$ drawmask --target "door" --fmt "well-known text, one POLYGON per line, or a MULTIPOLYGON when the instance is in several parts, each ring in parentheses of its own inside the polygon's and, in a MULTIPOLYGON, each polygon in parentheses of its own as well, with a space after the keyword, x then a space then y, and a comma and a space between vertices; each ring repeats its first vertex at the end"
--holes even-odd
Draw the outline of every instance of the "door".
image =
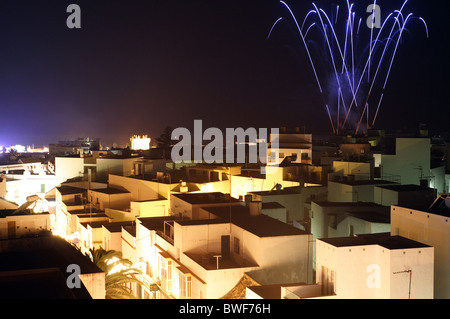
POLYGON ((228 235, 224 236, 221 236, 221 251, 222 259, 224 260, 229 258, 230 254, 230 236, 228 235))

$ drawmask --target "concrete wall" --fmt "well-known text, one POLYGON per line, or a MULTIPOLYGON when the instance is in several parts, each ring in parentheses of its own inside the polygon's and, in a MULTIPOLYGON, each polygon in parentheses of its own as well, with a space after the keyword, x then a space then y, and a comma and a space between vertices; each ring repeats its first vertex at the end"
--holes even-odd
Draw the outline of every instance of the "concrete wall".
POLYGON ((170 185, 136 178, 120 176, 111 174, 109 177, 109 185, 112 187, 120 187, 125 189, 131 193, 131 201, 147 201, 164 198, 170 199, 170 185))
POLYGON ((280 184, 284 187, 292 187, 301 185, 299 182, 291 181, 284 181, 282 169, 277 169, 277 172, 273 174, 267 174, 265 179, 260 178, 256 178, 244 176, 232 176, 231 179, 232 187, 231 196, 235 198, 239 198, 239 196, 244 196, 248 193, 258 191, 268 191, 272 189, 276 184, 280 184))
POLYGON ((161 199, 163 200, 141 201, 132 201, 130 204, 131 212, 134 216, 143 217, 170 216, 170 203, 168 199, 161 199))
POLYGON ((288 221, 287 214, 287 210, 285 207, 282 207, 278 208, 266 208, 262 209, 261 213, 265 215, 269 216, 282 222, 287 223, 288 221))
POLYGON ((78 157, 55 157, 55 173, 56 179, 58 184, 68 179, 80 176, 82 176, 84 171, 84 158, 78 157))
POLYGON ((51 227, 50 214, 47 213, 45 214, 19 215, 7 216, 3 218, 0 218, 0 239, 7 239, 15 234, 13 238, 17 238, 34 235, 46 230, 50 231, 51 227), (10 234, 8 230, 8 224, 13 225, 15 229, 13 234, 10 234))
POLYGON ((247 247, 248 251, 259 249, 259 256, 256 260, 260 268, 250 273, 251 277, 262 284, 289 283, 299 282, 312 283, 313 274, 312 267, 312 234, 304 234, 306 235, 285 236, 262 237, 257 247, 247 247))
POLYGON ((120 209, 130 207, 131 194, 129 193, 109 194, 92 190, 88 190, 88 198, 93 205, 98 205, 98 210, 103 210, 107 208, 120 209))
POLYGON ((412 191, 407 191, 401 192, 380 187, 374 187, 374 202, 378 204, 386 206, 397 205, 407 205, 413 207, 417 205, 421 207, 425 207, 429 206, 433 202, 436 197, 433 189, 422 190, 412 191))
POLYGON ((328 186, 328 201, 335 202, 358 202, 356 201, 365 202, 374 202, 374 189, 376 185, 369 183, 361 185, 355 185, 347 184, 339 182, 329 181, 328 186))
POLYGON ((140 158, 123 158, 125 159, 117 158, 97 158, 96 165, 97 177, 102 178, 106 178, 110 174, 115 174, 120 175, 127 176, 131 175, 133 168, 133 163, 137 161, 140 158))
POLYGON ((371 245, 336 247, 319 240, 317 240, 317 269, 316 282, 320 282, 323 266, 335 272, 336 281, 335 286, 337 297, 344 299, 384 299, 394 298, 409 299, 409 273, 402 273, 406 270, 412 270, 411 291, 410 297, 420 299, 433 298, 433 247, 428 247, 401 249, 390 250, 378 245, 371 245), (402 272, 395 275, 394 272, 402 272))
POLYGON ((430 176, 430 159, 431 157, 430 152, 431 148, 430 139, 426 138, 396 138, 396 155, 381 155, 381 159, 379 161, 382 167, 382 174, 401 175, 401 184, 411 184, 420 185, 420 181, 421 175, 426 176, 430 176))
POLYGON ((450 218, 448 217, 410 209, 397 206, 391 206, 391 235, 397 235, 421 242, 434 247, 435 267, 435 285, 434 296, 438 299, 450 299, 450 287, 448 284, 450 281, 450 256, 448 252, 450 251, 450 218))
POLYGON ((355 175, 355 180, 369 179, 371 175, 371 163, 363 162, 359 162, 337 161, 333 161, 333 175, 343 176, 348 175, 355 175))

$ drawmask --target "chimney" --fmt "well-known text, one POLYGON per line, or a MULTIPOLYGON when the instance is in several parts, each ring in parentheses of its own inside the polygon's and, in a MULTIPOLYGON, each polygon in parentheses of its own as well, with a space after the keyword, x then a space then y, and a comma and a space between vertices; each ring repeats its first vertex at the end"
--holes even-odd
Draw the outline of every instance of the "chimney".
POLYGON ((253 216, 257 216, 261 214, 262 208, 262 202, 260 201, 251 201, 250 203, 249 201, 250 215, 253 216))
POLYGON ((254 197, 250 194, 246 194, 245 197, 244 201, 245 201, 246 206, 248 207, 250 202, 252 201, 252 197, 254 197))

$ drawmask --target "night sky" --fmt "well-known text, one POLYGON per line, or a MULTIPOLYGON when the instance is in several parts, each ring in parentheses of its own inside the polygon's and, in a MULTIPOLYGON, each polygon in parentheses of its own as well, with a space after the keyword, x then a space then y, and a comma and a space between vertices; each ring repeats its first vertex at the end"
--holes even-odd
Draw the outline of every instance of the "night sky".
MULTIPOLYGON (((266 35, 277 18, 287 13, 279 1, 205 0, 148 0, 72 1, 56 0, 1 0, 0 5, 0 108, 1 112, 0 145, 22 144, 40 146, 78 137, 100 138, 104 146, 127 143, 133 134, 149 134, 154 140, 167 125, 174 127, 192 127, 194 119, 203 119, 203 127, 256 127, 303 126, 314 134, 330 133, 330 125, 303 48, 291 24, 280 24, 269 41, 266 35), (67 5, 75 3, 81 7, 81 29, 70 29, 66 27, 67 5)), ((423 27, 417 24, 406 34, 397 54, 376 126, 390 129, 414 127, 420 121, 427 122, 431 129, 448 131, 450 82, 448 10, 444 1, 409 0, 405 11, 426 18, 431 38, 426 38, 423 27)), ((311 1, 287 1, 300 19, 312 8, 311 1)), ((378 1, 383 11, 399 8, 403 1, 378 1)), ((322 0, 315 2, 326 10, 346 2, 322 0)), ((364 10, 371 1, 357 1, 363 9, 362 18, 367 16, 364 10)))

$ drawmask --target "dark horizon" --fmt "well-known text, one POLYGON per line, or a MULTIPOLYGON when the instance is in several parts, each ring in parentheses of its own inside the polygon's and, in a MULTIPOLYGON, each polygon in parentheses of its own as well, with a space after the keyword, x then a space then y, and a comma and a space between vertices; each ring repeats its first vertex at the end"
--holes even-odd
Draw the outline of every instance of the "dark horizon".
MULTIPOLYGON (((202 119, 204 127, 262 127, 299 126, 314 134, 330 134, 330 124, 309 65, 299 40, 288 26, 281 26, 270 41, 266 36, 277 17, 287 14, 278 0, 262 0, 256 4, 240 1, 134 1, 114 0, 107 3, 98 1, 9 1, 0 2, 0 57, 0 106, 3 122, 0 128, 0 145, 7 146, 17 144, 39 146, 79 137, 100 138, 103 145, 126 144, 133 135, 148 134, 153 140, 162 133, 164 127, 191 127, 195 119, 202 119), (81 29, 70 29, 66 27, 67 5, 75 3, 81 7, 81 29)), ((376 127, 389 130, 417 128, 419 122, 425 122, 433 132, 447 131, 445 90, 449 87, 448 73, 449 65, 444 35, 445 5, 416 0, 408 2, 406 11, 422 16, 427 22, 430 36, 427 40, 422 29, 415 27, 408 32, 398 50, 376 127)), ((302 18, 311 7, 311 2, 288 2, 297 16, 302 18)), ((400 7, 403 1, 385 3, 389 10, 400 7)), ((322 1, 318 4, 326 8, 341 1, 322 1)))

